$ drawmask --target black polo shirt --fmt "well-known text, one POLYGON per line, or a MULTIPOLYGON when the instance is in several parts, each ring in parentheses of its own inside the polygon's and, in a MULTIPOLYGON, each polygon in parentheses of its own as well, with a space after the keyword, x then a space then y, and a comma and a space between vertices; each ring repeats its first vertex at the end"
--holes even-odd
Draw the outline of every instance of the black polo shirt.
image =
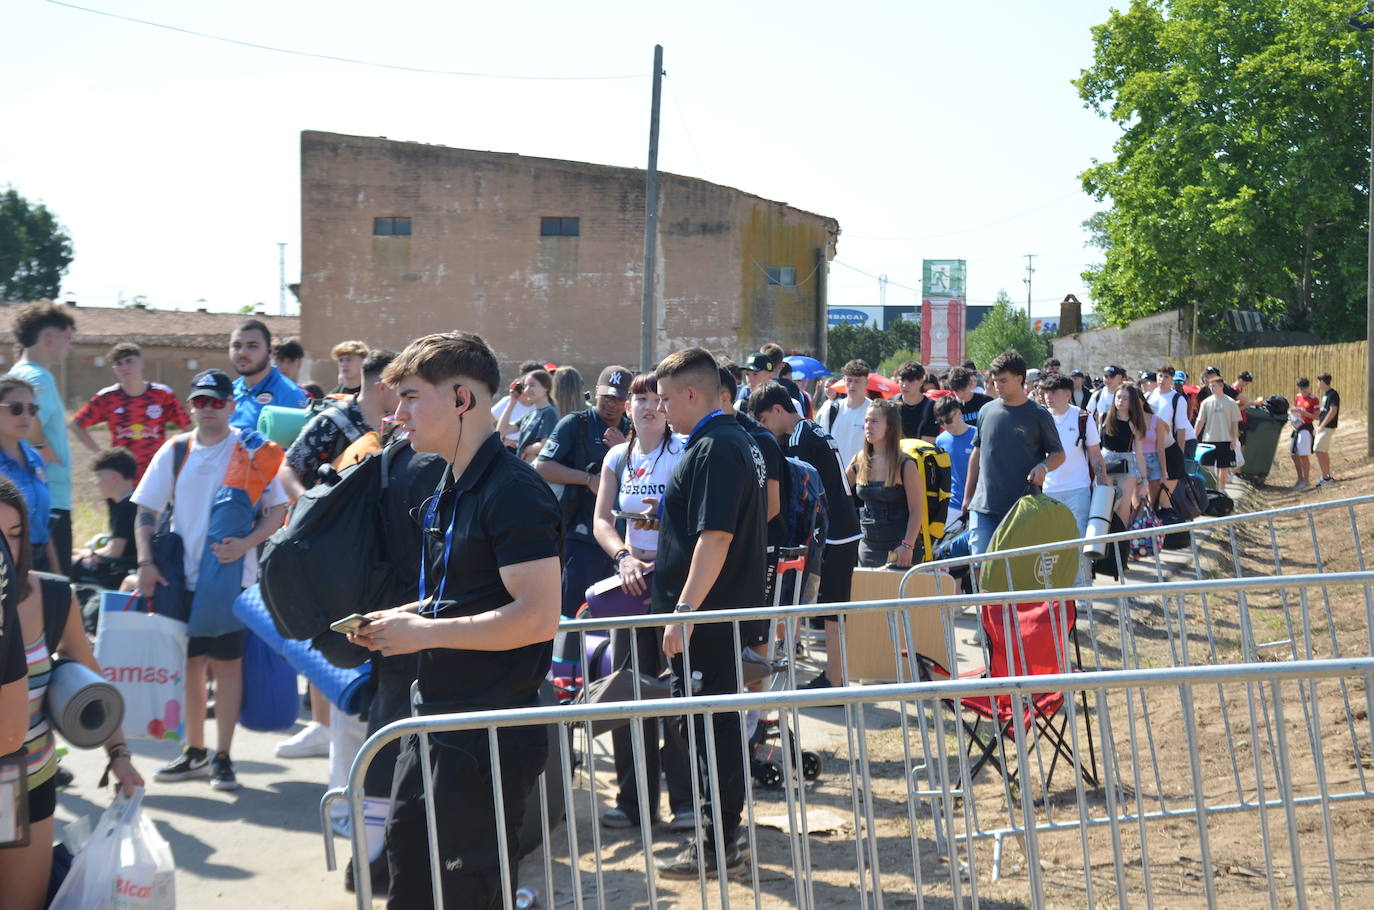
MULTIPOLYGON (((783 453, 775 437, 760 423, 742 412, 736 412, 735 416, 738 423, 744 428, 763 456, 765 465, 766 480, 778 480, 780 504, 788 500, 788 480, 783 453)), ((781 507, 778 515, 767 521, 767 541, 770 548, 786 546, 786 518, 781 507)), ((767 497, 765 488, 764 507, 765 517, 767 513, 767 497)))
MULTIPOLYGON (((426 525, 423 539, 428 568, 426 597, 437 598, 441 579, 445 579, 442 599, 435 602, 440 619, 488 613, 513 601, 499 575, 500 568, 560 555, 561 512, 551 490, 534 469, 506 449, 495 432, 488 436, 460 477, 455 480, 449 470, 439 488, 437 509, 426 525), (451 552, 444 566, 445 535, 453 521, 451 552)), ((539 687, 551 664, 552 639, 506 652, 434 648, 421 653, 419 663, 420 690, 429 713, 533 705, 539 687)), ((434 615, 426 605, 425 615, 434 615)))
POLYGON ((766 581, 766 511, 765 492, 766 468, 764 457, 742 426, 732 417, 719 413, 694 431, 669 480, 665 496, 653 577, 652 604, 654 612, 671 612, 680 601, 699 534, 704 531, 724 531, 733 534, 722 569, 702 603, 692 605, 698 609, 722 609, 756 607, 763 603, 766 581))

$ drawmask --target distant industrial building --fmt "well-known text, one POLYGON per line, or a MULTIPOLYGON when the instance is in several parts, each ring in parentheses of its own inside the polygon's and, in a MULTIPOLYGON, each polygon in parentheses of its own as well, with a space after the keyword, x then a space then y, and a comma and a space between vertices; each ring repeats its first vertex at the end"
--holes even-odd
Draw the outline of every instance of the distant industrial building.
MULTIPOLYGON (((460 328, 484 336, 506 368, 529 357, 578 367, 590 383, 601 366, 615 362, 635 367, 640 354, 645 175, 643 170, 309 131, 301 139, 302 197, 301 331, 315 380, 332 383, 335 373, 326 352, 338 340, 353 338, 397 350, 417 335, 460 328)), ((826 330, 826 277, 840 231, 836 220, 698 179, 662 174, 654 281, 657 291, 655 358, 693 343, 736 357, 768 341, 823 356, 826 330)))

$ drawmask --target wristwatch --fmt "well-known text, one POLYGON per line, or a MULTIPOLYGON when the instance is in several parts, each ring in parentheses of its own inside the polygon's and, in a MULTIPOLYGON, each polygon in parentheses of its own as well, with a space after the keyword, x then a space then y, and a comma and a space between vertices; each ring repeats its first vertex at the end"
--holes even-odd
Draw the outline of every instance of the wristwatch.
POLYGON ((687 603, 679 603, 674 608, 674 613, 676 614, 689 613, 694 612, 694 607, 687 603))

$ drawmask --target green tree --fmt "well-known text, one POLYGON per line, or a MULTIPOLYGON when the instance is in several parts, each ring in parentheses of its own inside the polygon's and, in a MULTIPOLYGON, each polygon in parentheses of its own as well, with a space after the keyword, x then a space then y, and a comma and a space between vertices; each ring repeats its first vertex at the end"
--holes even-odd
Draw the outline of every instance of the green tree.
POLYGON ((1104 262, 1085 273, 1096 309, 1113 325, 1168 308, 1196 304, 1212 335, 1224 334, 1223 312, 1237 308, 1263 310, 1332 339, 1363 337, 1370 41, 1345 25, 1355 5, 1349 0, 1134 0, 1093 29, 1094 60, 1074 84, 1086 106, 1122 127, 1111 161, 1095 161, 1081 176, 1085 191, 1112 207, 1090 219, 1091 244, 1104 250, 1104 262))
POLYGON ((42 204, 31 204, 10 186, 0 197, 0 299, 18 301, 56 298, 60 292, 61 279, 73 258, 71 240, 53 214, 42 204))
POLYGON ((1005 290, 1000 290, 994 305, 981 322, 967 337, 967 356, 981 368, 985 368, 999 354, 1009 349, 1015 349, 1021 353, 1029 367, 1038 367, 1048 358, 1048 345, 1033 332, 1027 314, 1013 304, 1005 290))

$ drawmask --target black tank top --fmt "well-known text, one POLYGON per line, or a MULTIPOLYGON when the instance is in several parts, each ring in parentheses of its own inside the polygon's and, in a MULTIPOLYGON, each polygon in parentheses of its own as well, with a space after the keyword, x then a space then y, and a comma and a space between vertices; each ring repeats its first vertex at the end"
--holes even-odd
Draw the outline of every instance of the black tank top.
POLYGON ((1135 438, 1134 429, 1129 420, 1111 417, 1101 431, 1102 447, 1108 451, 1120 453, 1127 453, 1133 450, 1135 438))

